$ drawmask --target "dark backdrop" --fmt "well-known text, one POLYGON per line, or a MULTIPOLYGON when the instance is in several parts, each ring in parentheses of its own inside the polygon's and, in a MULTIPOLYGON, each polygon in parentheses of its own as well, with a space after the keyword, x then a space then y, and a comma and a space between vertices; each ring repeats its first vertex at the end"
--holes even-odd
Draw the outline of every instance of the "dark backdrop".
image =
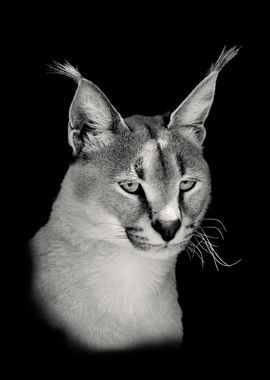
MULTIPOLYGON (((34 323, 33 315, 27 305, 29 285, 31 277, 31 265, 22 246, 48 219, 52 202, 55 198, 71 157, 71 151, 67 142, 68 109, 76 88, 75 84, 67 78, 48 74, 46 66, 54 60, 62 62, 66 59, 73 65, 77 65, 81 73, 100 87, 123 117, 136 113, 151 115, 174 109, 204 76, 211 63, 216 60, 224 46, 243 45, 238 55, 223 69, 219 76, 214 104, 206 123, 207 135, 204 151, 212 172, 213 198, 207 217, 220 219, 226 227, 225 240, 219 239, 218 254, 229 263, 242 259, 240 264, 217 271, 209 254, 204 254, 205 262, 203 269, 198 256, 190 261, 186 252, 180 256, 177 265, 177 279, 180 303, 183 309, 185 334, 184 352, 167 355, 179 366, 183 355, 186 363, 191 363, 191 367, 212 368, 214 364, 222 371, 236 366, 240 369, 248 366, 256 349, 252 324, 256 308, 251 270, 255 268, 254 247, 250 230, 251 212, 254 205, 251 201, 251 189, 247 183, 255 169, 256 137, 250 134, 254 125, 251 121, 252 105, 249 89, 253 82, 251 57, 257 49, 247 26, 240 23, 232 30, 222 18, 209 32, 205 30, 203 24, 183 26, 183 15, 180 21, 171 16, 165 21, 166 15, 144 17, 144 11, 134 14, 134 20, 129 17, 104 20, 100 13, 93 14, 85 19, 84 11, 76 9, 77 25, 73 28, 73 20, 67 20, 59 27, 51 25, 51 15, 43 20, 41 10, 39 18, 28 18, 21 21, 16 29, 16 43, 12 53, 15 57, 11 73, 19 91, 14 91, 12 102, 19 98, 18 113, 14 108, 10 119, 15 120, 9 145, 15 143, 16 151, 8 156, 12 169, 16 165, 16 214, 11 223, 19 232, 11 242, 16 248, 12 257, 18 270, 14 295, 17 323, 13 330, 20 335, 19 344, 12 341, 11 356, 23 358, 25 369, 33 366, 36 360, 48 362, 63 354, 62 336, 41 325, 34 323)), ((218 222, 210 221, 206 225, 218 227, 218 222)), ((93 364, 98 358, 90 357, 88 362, 93 364)), ((132 8, 127 13, 132 14, 132 8)))

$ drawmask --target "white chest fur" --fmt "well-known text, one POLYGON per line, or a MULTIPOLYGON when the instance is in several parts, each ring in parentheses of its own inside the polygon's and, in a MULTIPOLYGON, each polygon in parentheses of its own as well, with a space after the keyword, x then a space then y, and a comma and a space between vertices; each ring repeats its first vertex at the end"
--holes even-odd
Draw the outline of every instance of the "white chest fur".
POLYGON ((105 349, 131 347, 139 344, 159 342, 163 343, 169 340, 181 340, 182 336, 181 311, 177 301, 177 295, 174 276, 175 261, 171 260, 161 260, 145 257, 132 249, 123 251, 106 242, 98 241, 94 242, 88 250, 74 252, 67 246, 66 242, 56 240, 50 248, 46 247, 47 233, 45 226, 36 236, 34 240, 36 255, 36 270, 34 283, 38 299, 47 313, 50 320, 64 328, 67 334, 88 347, 105 349))

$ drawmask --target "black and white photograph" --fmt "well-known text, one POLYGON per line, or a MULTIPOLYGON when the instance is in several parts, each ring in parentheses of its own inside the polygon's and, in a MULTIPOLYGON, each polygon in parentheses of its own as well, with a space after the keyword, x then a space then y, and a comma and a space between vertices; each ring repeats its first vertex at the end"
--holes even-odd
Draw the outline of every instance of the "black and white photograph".
POLYGON ((12 136, 18 149, 8 155, 16 185, 11 189, 17 196, 18 209, 13 222, 19 232, 10 239, 14 272, 12 305, 16 312, 16 325, 10 351, 11 363, 21 363, 26 374, 36 366, 50 368, 57 362, 63 369, 79 364, 77 375, 85 368, 98 366, 104 370, 109 363, 130 363, 138 369, 147 363, 156 368, 164 366, 177 368, 176 378, 181 378, 181 369, 192 377, 193 372, 204 374, 216 368, 217 379, 224 372, 247 370, 255 352, 253 317, 259 309, 253 302, 256 256, 254 249, 256 244, 255 197, 263 179, 255 176, 257 144, 252 119, 253 78, 251 56, 256 54, 253 39, 241 22, 234 29, 214 26, 211 34, 201 26, 187 28, 173 15, 149 15, 137 10, 136 17, 103 18, 100 12, 89 14, 77 9, 74 13, 77 23, 67 20, 53 28, 49 19, 29 18, 16 29, 16 45, 10 45, 15 56, 13 77, 19 88, 13 87, 12 136), (16 114, 16 98, 20 115, 16 114))

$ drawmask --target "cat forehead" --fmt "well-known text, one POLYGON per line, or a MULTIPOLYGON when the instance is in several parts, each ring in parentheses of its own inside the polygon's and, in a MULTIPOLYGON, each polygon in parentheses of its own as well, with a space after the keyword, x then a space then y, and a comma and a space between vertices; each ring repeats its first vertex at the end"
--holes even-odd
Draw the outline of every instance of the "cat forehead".
MULTIPOLYGON (((161 115, 151 117, 139 115, 135 115, 125 119, 125 122, 128 126, 132 133, 134 131, 136 136, 140 135, 139 140, 138 148, 141 150, 140 155, 145 157, 156 154, 157 148, 160 150, 165 148, 169 145, 170 141, 170 137, 171 133, 167 128, 168 123, 165 116, 159 116, 161 115), (142 142, 141 137, 144 137, 142 142)), ((140 158, 139 163, 143 162, 140 158)))
POLYGON ((151 117, 147 116, 135 115, 124 120, 129 129, 126 133, 116 135, 113 143, 103 147, 100 151, 93 152, 88 156, 83 156, 87 162, 91 161, 93 165, 105 170, 112 177, 119 174, 124 173, 144 179, 150 174, 153 179, 154 175, 158 181, 170 180, 174 175, 185 174, 187 168, 197 167, 202 161, 202 155, 195 145, 191 143, 177 132, 167 128, 167 122, 165 116, 157 116, 151 117))
POLYGON ((149 117, 140 115, 135 115, 124 120, 131 131, 136 133, 134 134, 139 137, 139 142, 137 146, 138 150, 133 163, 132 166, 135 170, 136 174, 142 179, 143 179, 145 172, 154 166, 161 166, 157 164, 165 160, 165 156, 162 150, 169 146, 170 138, 170 133, 166 126, 166 119, 162 116, 149 117), (140 139, 143 135, 143 140, 140 139))
POLYGON ((134 167, 138 174, 141 175, 143 168, 160 167, 165 174, 167 169, 171 173, 169 162, 176 161, 178 164, 180 173, 184 174, 185 171, 184 164, 191 167, 196 165, 202 159, 202 155, 195 145, 189 141, 176 130, 169 130, 167 127, 169 120, 167 120, 166 116, 157 116, 151 117, 139 115, 135 115, 124 120, 132 132, 134 132, 134 140, 132 145, 136 147, 135 162, 133 158, 134 167))
POLYGON ((165 116, 159 115, 150 117, 150 116, 137 115, 133 115, 124 119, 124 120, 126 124, 132 132, 134 132, 138 131, 142 132, 151 139, 156 139, 161 132, 163 131, 163 132, 167 130, 166 128, 169 121, 167 117, 165 116))
POLYGON ((169 148, 169 140, 165 136, 162 138, 152 139, 145 143, 139 153, 136 157, 135 162, 131 163, 131 168, 135 175, 136 175, 142 180, 150 181, 150 182, 158 184, 164 182, 165 185, 170 183, 174 179, 175 179, 180 175, 185 173, 181 173, 181 165, 178 164, 176 155, 169 148))

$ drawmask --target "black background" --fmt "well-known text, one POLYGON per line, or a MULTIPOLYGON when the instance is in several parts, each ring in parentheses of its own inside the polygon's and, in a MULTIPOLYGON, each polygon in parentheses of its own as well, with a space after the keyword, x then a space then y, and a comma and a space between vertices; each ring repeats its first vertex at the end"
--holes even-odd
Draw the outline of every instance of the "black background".
MULTIPOLYGON (((155 352, 150 355, 156 364, 166 363, 164 358, 181 370, 183 364, 191 370, 210 370, 216 367, 219 374, 237 367, 240 372, 252 364, 258 350, 258 327, 254 322, 255 315, 261 311, 254 283, 258 284, 256 277, 255 235, 253 211, 255 204, 250 184, 257 165, 255 157, 259 138, 252 133, 254 126, 252 119, 253 105, 252 88, 255 77, 252 56, 260 57, 251 24, 244 17, 240 21, 235 14, 226 19, 222 9, 216 12, 216 22, 211 21, 206 31, 206 20, 199 13, 195 22, 192 14, 174 9, 160 9, 158 14, 131 5, 116 15, 104 5, 104 9, 88 12, 76 7, 72 19, 56 13, 54 9, 47 13, 41 7, 33 16, 24 9, 21 20, 14 26, 15 37, 8 36, 10 50, 6 57, 9 75, 15 78, 11 97, 13 105, 10 117, 12 128, 8 141, 8 160, 15 185, 12 189, 16 195, 14 203, 16 211, 12 216, 12 231, 16 230, 16 238, 8 239, 14 250, 10 260, 17 265, 12 303, 16 311, 13 329, 15 337, 11 343, 10 356, 28 371, 38 362, 49 366, 65 354, 61 334, 35 323, 27 302, 31 275, 31 266, 22 245, 47 221, 52 203, 55 198, 71 157, 71 151, 67 142, 67 129, 68 111, 76 86, 70 79, 47 73, 46 65, 54 60, 62 62, 66 59, 73 65, 77 65, 81 73, 100 87, 123 117, 133 114, 153 115, 174 109, 204 77, 212 62, 216 60, 224 46, 243 45, 238 54, 219 75, 214 103, 206 123, 207 135, 204 151, 212 172, 213 198, 207 217, 220 219, 226 227, 225 240, 220 239, 218 253, 228 263, 242 259, 237 265, 217 271, 210 256, 206 254, 204 269, 196 256, 190 262, 187 253, 180 255, 177 266, 177 279, 180 303, 184 314, 185 344, 181 352, 162 351, 161 355, 155 352)), ((84 355, 84 364, 106 366, 106 358, 84 355)), ((80 355, 69 351, 67 363, 75 362, 80 355)), ((136 366, 140 365, 142 358, 137 352, 133 357, 136 366)), ((149 362, 146 352, 144 362, 149 362)))

